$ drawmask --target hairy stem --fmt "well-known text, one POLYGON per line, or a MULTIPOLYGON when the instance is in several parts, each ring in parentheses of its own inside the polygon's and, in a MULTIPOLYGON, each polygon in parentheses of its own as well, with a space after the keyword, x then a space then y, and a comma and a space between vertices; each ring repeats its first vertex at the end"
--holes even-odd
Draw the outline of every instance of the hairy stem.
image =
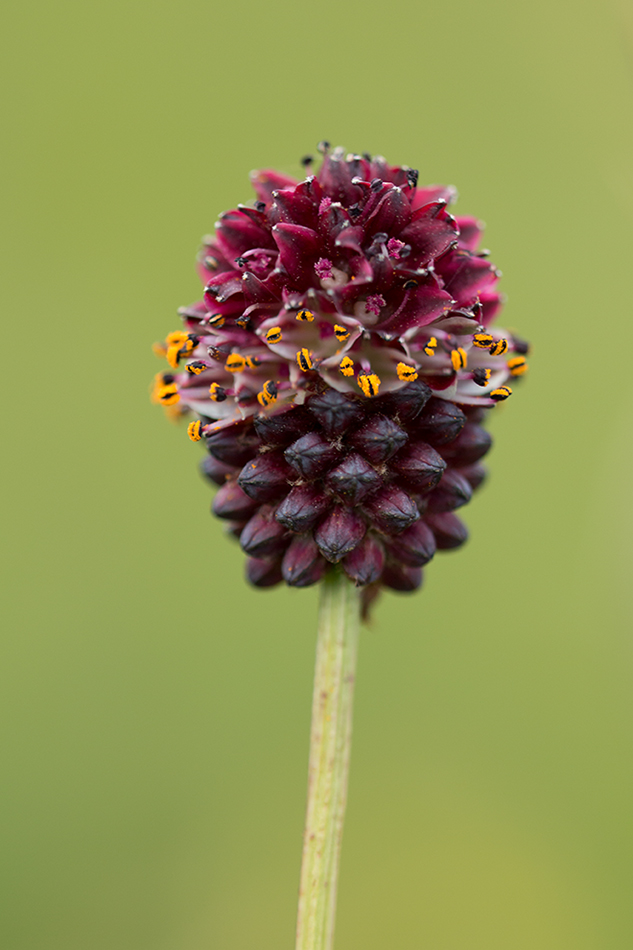
POLYGON ((338 872, 347 790, 352 728, 352 708, 360 614, 359 593, 339 569, 329 572, 322 584, 320 604, 311 726, 307 808, 298 910, 296 950, 331 950, 333 943, 338 872))

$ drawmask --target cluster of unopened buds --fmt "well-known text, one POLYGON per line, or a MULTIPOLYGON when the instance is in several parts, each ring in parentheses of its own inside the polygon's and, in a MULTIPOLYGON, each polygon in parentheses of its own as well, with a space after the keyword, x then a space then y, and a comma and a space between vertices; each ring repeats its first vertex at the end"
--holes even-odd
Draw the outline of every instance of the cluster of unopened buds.
POLYGON ((453 511, 468 502, 486 474, 480 461, 492 444, 481 424, 489 409, 512 395, 510 382, 526 373, 528 344, 490 325, 503 300, 497 289, 499 273, 478 247, 483 227, 475 218, 451 216, 452 187, 418 187, 418 173, 412 168, 389 166, 381 157, 346 155, 322 142, 320 170, 300 182, 271 170, 252 174, 257 200, 221 215, 214 235, 205 239, 199 262, 205 298, 179 311, 184 326, 154 348, 171 369, 156 376, 152 397, 174 415, 194 414, 187 431, 193 441, 204 440, 209 453, 202 464, 203 475, 220 486, 211 510, 226 521, 248 556, 247 578, 261 588, 283 581, 300 588, 319 581, 330 564, 341 562, 347 575, 371 597, 382 585, 401 591, 419 587, 423 568, 437 550, 459 547, 467 538, 466 528, 453 511))

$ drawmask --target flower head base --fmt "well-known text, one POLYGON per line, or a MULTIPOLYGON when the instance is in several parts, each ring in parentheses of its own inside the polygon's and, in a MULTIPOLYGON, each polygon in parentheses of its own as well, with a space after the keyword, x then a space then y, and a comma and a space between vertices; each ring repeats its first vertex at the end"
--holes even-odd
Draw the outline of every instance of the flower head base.
POLYGON ((270 170, 252 174, 257 201, 221 215, 214 237, 206 238, 198 265, 205 287, 203 300, 179 311, 185 327, 154 348, 169 363, 170 371, 156 378, 154 401, 197 415, 188 430, 192 440, 204 439, 210 454, 203 464, 204 475, 221 486, 213 505, 215 514, 228 520, 248 556, 247 577, 259 587, 282 581, 298 587, 318 581, 330 563, 340 562, 357 584, 375 590, 381 584, 400 590, 414 590, 421 582, 421 568, 439 548, 456 547, 466 539, 465 529, 452 511, 467 502, 484 477, 479 461, 491 444, 480 424, 488 409, 511 395, 510 378, 525 374, 527 344, 489 325, 502 303, 497 287, 499 273, 477 249, 483 227, 475 218, 454 217, 447 211, 455 190, 436 186, 418 188, 416 170, 326 148, 319 172, 300 182, 270 170))

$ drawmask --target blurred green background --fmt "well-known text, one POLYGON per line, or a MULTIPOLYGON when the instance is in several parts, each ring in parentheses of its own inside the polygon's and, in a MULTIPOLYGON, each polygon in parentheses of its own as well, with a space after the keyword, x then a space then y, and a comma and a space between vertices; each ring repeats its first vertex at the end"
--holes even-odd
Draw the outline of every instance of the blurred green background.
POLYGON ((2 947, 7 950, 275 950, 292 947, 304 808, 316 592, 254 592, 241 581, 242 555, 207 513, 211 493, 195 472, 200 451, 147 400, 148 382, 159 367, 148 346, 177 325, 176 308, 199 296, 193 256, 220 211, 252 198, 246 173, 259 165, 299 172, 299 159, 322 138, 420 168, 421 182, 453 182, 460 190, 459 212, 480 215, 509 299, 503 322, 535 342, 530 380, 494 415, 490 482, 465 513, 473 539, 460 554, 437 557, 418 596, 385 595, 362 638, 349 806, 343 857, 337 947, 343 950, 622 950, 633 945, 632 778, 632 398, 629 384, 632 182, 633 13, 603 0, 507 2, 290 4, 59 0, 55 4, 27 1, 5 10, 3 37, 3 308, 7 362, 2 464, 6 584, 3 658, 2 947))

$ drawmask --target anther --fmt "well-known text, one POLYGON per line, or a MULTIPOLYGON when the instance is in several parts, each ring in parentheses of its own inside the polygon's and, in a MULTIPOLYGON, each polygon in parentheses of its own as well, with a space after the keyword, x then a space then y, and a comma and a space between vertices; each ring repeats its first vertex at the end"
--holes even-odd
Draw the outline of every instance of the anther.
POLYGON ((354 375, 354 363, 351 358, 346 356, 342 360, 339 365, 339 370, 341 374, 347 377, 350 377, 354 375))
POLYGON ((377 395, 381 384, 380 378, 375 374, 359 374, 357 381, 359 386, 366 397, 372 397, 377 395))
POLYGON ((187 333, 183 331, 175 331, 168 334, 166 338, 166 343, 167 347, 176 345, 181 346, 187 339, 187 333))
POLYGON ((312 358, 310 352, 307 348, 303 348, 297 352, 296 359, 300 369, 304 372, 307 372, 313 368, 312 358))
POLYGON ((416 188, 417 186, 419 175, 419 171, 416 169, 407 169, 407 172, 406 172, 408 184, 411 188, 416 188))
POLYGON ((501 339, 493 342, 489 349, 489 351, 492 356, 496 356, 503 355, 508 349, 508 341, 505 339, 501 339))
POLYGON ((204 362, 200 361, 194 361, 187 364, 185 368, 188 373, 192 375, 198 375, 205 371, 208 367, 204 362))
POLYGON ((483 387, 487 386, 490 380, 491 376, 491 369, 487 368, 478 368, 473 371, 473 381, 479 386, 483 387))
POLYGON ((317 149, 321 154, 325 154, 330 148, 330 142, 323 140, 317 144, 317 149))
POLYGON ((296 317, 297 320, 303 322, 314 322, 314 315, 312 311, 306 309, 302 309, 297 312, 296 317))
POLYGON ((245 266, 247 262, 248 261, 244 258, 240 256, 240 257, 235 258, 235 262, 240 268, 245 266))
POLYGON ((229 372, 233 373, 242 372, 246 366, 246 360, 239 354, 235 353, 230 355, 225 364, 225 369, 229 372))
POLYGON ((315 158, 311 155, 306 155, 300 159, 300 163, 303 167, 307 167, 313 164, 315 158))
POLYGON ((222 387, 216 382, 213 382, 209 388, 209 395, 212 401, 217 402, 222 402, 226 400, 227 396, 226 390, 222 387))
POLYGON ((437 337, 432 336, 428 341, 424 347, 424 353, 430 357, 434 355, 437 347, 437 337))
POLYGON ((220 328, 224 326, 225 321, 225 317, 221 314, 214 314, 206 318, 204 322, 205 322, 207 326, 212 327, 220 328))
POLYGON ((235 319, 236 325, 243 329, 249 329, 251 321, 249 316, 243 315, 235 319))
POLYGON ((491 334, 487 333, 478 333, 473 336, 473 345, 479 348, 484 349, 488 349, 495 343, 494 338, 491 334))
POLYGON ((358 204, 354 204, 349 207, 348 210, 351 217, 354 218, 358 217, 362 214, 362 210, 358 204))
POLYGON ((382 189, 383 183, 380 178, 374 178, 371 182, 370 186, 372 191, 376 193, 382 189))
POLYGON ((335 324, 334 327, 334 332, 336 339, 340 342, 344 342, 348 340, 350 336, 350 330, 343 326, 335 324))
POLYGON ((455 372, 466 367, 467 365, 467 355, 465 350, 461 347, 451 351, 450 356, 452 365, 455 372))
POLYGON ((255 209, 261 213, 263 213, 266 209, 266 203, 263 201, 256 201, 255 204, 255 209))
POLYGON ((396 367, 397 376, 401 381, 412 382, 418 378, 418 373, 414 367, 403 362, 399 362, 396 367))
POLYGON ((265 408, 265 407, 270 405, 276 401, 278 394, 278 389, 274 381, 268 380, 264 383, 262 391, 257 394, 257 398, 260 405, 265 408))
POLYGON ((511 387, 506 386, 501 387, 493 390, 489 393, 489 397, 496 402, 502 401, 508 398, 512 393, 511 387))
POLYGON ((414 279, 409 279, 404 283, 403 287, 405 291, 408 291, 414 289, 418 286, 418 281, 414 279))
POLYGON ((201 431, 202 425, 201 420, 196 420, 195 422, 191 422, 188 426, 187 431, 189 438, 193 441, 200 441, 202 437, 201 431))
POLYGON ((272 344, 280 343, 283 337, 281 328, 277 326, 271 328, 267 331, 265 339, 267 343, 272 344))
POLYGON ((156 396, 161 404, 167 406, 176 404, 180 399, 177 387, 175 383, 171 383, 160 387, 156 391, 156 396))
POLYGON ((519 376, 527 372, 528 366, 526 359, 522 356, 515 356, 506 362, 512 376, 519 376))
POLYGON ((251 369, 255 368, 261 364, 261 360, 255 356, 246 356, 245 359, 245 367, 251 369))

